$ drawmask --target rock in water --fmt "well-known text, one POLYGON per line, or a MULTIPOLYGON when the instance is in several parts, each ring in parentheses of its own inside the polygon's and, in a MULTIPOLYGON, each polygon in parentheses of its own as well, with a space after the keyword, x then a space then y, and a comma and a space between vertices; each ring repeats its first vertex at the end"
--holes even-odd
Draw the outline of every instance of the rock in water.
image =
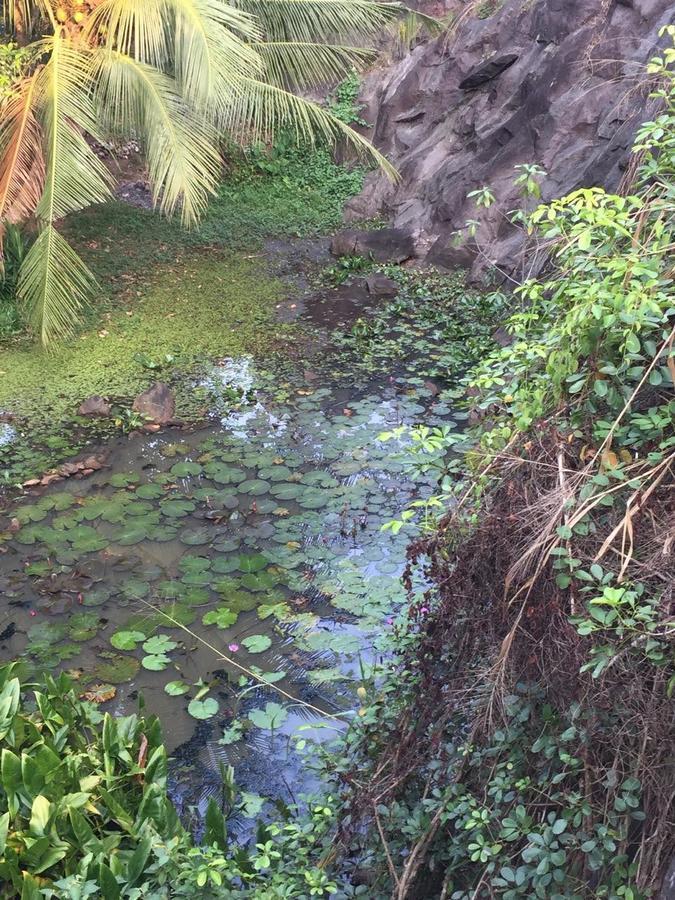
POLYGON ((150 421, 160 425, 166 424, 175 417, 175 398, 167 384, 160 382, 156 382, 135 398, 132 409, 144 416, 150 421))
POLYGON ((111 404, 104 398, 98 395, 93 395, 82 402, 77 412, 79 416, 92 418, 97 417, 108 417, 111 413, 111 404))

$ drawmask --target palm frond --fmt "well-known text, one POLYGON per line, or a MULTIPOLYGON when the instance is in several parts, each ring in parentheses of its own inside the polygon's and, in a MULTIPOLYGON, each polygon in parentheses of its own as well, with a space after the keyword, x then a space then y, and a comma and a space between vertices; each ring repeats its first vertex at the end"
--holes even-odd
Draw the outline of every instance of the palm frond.
POLYGON ((29 317, 44 346, 62 337, 69 332, 92 285, 92 277, 77 255, 54 228, 54 223, 69 213, 109 198, 111 177, 85 139, 84 134, 97 134, 97 125, 91 87, 91 57, 73 48, 64 32, 59 29, 46 43, 52 48, 48 61, 36 74, 36 97, 42 113, 46 147, 46 168, 43 193, 35 211, 42 231, 21 265, 17 291, 28 312, 29 317))
POLYGON ((214 92, 232 79, 245 75, 254 76, 261 71, 261 62, 251 43, 260 40, 260 32, 256 20, 245 12, 239 10, 221 0, 170 0, 174 17, 174 43, 173 66, 174 75, 184 96, 189 102, 201 105, 207 103, 214 92))
POLYGON ((166 0, 103 0, 93 10, 87 19, 84 34, 85 38, 93 45, 104 39, 107 47, 126 55, 130 55, 142 63, 165 70, 171 55, 172 40, 170 28, 172 23, 168 14, 169 8, 166 0))
POLYGON ((29 320, 45 347, 69 334, 77 320, 82 307, 87 301, 95 285, 95 280, 80 258, 50 223, 44 227, 26 255, 21 266, 17 288, 18 299, 25 305, 29 320))
POLYGON ((314 143, 319 137, 331 146, 342 140, 349 144, 359 156, 379 166, 393 181, 397 176, 396 170, 372 144, 354 130, 317 104, 275 85, 252 79, 241 79, 235 96, 218 111, 218 120, 222 128, 236 141, 243 144, 271 139, 280 129, 290 129, 294 131, 298 140, 314 143))
POLYGON ((338 35, 341 40, 370 37, 403 13, 404 7, 398 3, 383 3, 370 0, 229 0, 233 6, 254 16, 259 20, 266 40, 273 41, 323 42, 335 40, 338 35))
POLYGON ((99 96, 102 106, 109 109, 118 121, 123 121, 136 128, 144 141, 154 199, 164 213, 170 216, 180 207, 182 222, 187 225, 196 224, 216 186, 220 173, 220 159, 216 146, 216 135, 204 117, 196 114, 184 101, 174 79, 126 55, 102 49, 99 55, 99 96))
POLYGON ((45 176, 45 162, 42 144, 42 130, 35 115, 37 74, 18 83, 14 92, 3 105, 0 112, 0 228, 4 222, 19 223, 33 215, 41 197, 45 176))
POLYGON ((51 56, 37 75, 37 88, 43 110, 47 165, 44 191, 36 211, 39 220, 45 224, 51 224, 70 213, 109 199, 111 195, 112 177, 85 139, 85 135, 99 136, 97 113, 93 98, 92 72, 93 56, 73 46, 59 29, 47 43, 51 46, 51 56))
POLYGON ((325 84, 343 78, 353 70, 363 70, 376 58, 377 52, 369 49, 325 44, 290 42, 266 42, 255 45, 265 65, 265 76, 270 83, 290 90, 300 90, 325 84))

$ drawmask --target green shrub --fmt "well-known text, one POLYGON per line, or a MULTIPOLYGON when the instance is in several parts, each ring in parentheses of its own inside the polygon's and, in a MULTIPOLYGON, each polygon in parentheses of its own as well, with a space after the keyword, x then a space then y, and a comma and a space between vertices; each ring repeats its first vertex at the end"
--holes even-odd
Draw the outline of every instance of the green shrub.
POLYGON ((7 898, 70 897, 102 896, 106 898, 147 896, 149 872, 160 869, 167 853, 167 840, 176 846, 186 837, 166 793, 167 760, 158 720, 134 715, 118 719, 100 713, 93 703, 79 701, 67 676, 47 677, 41 685, 22 684, 18 664, 0 667, 0 896, 7 898))

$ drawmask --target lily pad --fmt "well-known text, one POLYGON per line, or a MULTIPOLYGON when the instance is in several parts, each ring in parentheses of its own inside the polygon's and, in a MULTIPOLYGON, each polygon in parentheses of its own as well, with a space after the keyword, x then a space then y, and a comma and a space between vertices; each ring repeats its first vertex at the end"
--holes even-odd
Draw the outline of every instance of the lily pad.
POLYGON ((101 623, 98 615, 94 613, 83 612, 72 615, 68 622, 68 630, 70 639, 77 642, 82 642, 90 640, 94 638, 98 632, 101 623))
POLYGON ((268 649, 272 644, 271 638, 266 635, 252 635, 243 639, 241 642, 244 647, 251 653, 261 653, 268 649))
POLYGON ((283 706, 274 702, 267 702, 264 709, 256 709, 249 712, 248 717, 253 724, 257 727, 266 730, 278 729, 286 720, 289 715, 283 706))
POLYGON ((241 582, 242 586, 248 590, 254 592, 267 591, 274 587, 279 581, 278 577, 269 570, 251 574, 247 574, 242 577, 241 582))
POLYGON ((140 664, 139 660, 130 656, 112 655, 109 661, 101 662, 95 667, 94 672, 95 677, 102 681, 117 684, 130 681, 135 677, 139 670, 140 664))
POLYGON ((303 492, 303 487, 297 483, 291 482, 285 482, 287 483, 275 484, 270 488, 270 493, 279 500, 290 500, 298 498, 303 492))
POLYGON ((152 654, 142 658, 142 666, 146 669, 152 671, 163 671, 170 663, 170 658, 164 654, 152 654))
POLYGON ((175 680, 167 683, 164 687, 164 691, 170 696, 178 696, 183 695, 190 690, 190 686, 184 682, 179 680, 175 680))
POLYGON ((158 655, 167 653, 174 649, 178 646, 177 642, 170 639, 167 635, 160 634, 152 637, 145 641, 143 645, 144 652, 151 655, 158 655))
POLYGON ((246 479, 246 474, 239 469, 218 463, 210 463, 205 466, 204 472, 210 479, 218 484, 238 484, 246 479))
POLYGON ((260 496, 268 492, 270 488, 270 483, 259 479, 251 479, 241 482, 238 486, 238 491, 241 493, 245 493, 254 496, 260 496))
POLYGON ((210 541, 212 534, 205 526, 200 528, 186 529, 180 532, 179 536, 179 540, 183 543, 190 546, 196 546, 205 544, 210 541))
POLYGON ((200 720, 205 720, 211 718, 219 712, 219 704, 214 698, 207 698, 203 700, 192 699, 188 706, 188 713, 194 718, 200 720))
POLYGON ((142 499, 147 500, 157 499, 165 494, 165 492, 161 485, 154 483, 148 483, 138 487, 136 490, 136 495, 142 499))
POLYGON ((192 501, 184 499, 169 499, 160 503, 160 508, 163 515, 172 518, 182 518, 194 511, 195 505, 192 501))
POLYGON ((237 562, 237 566, 242 573, 256 573, 267 567, 268 563, 266 558, 261 554, 252 554, 250 555, 239 555, 237 562))
POLYGON ((146 640, 146 635, 139 631, 119 631, 111 636, 110 641, 112 646, 119 650, 134 650, 138 644, 146 640))
POLYGON ((170 470, 172 475, 176 477, 181 478, 200 475, 204 469, 199 463, 188 461, 183 461, 175 464, 170 470))
POLYGON ((235 624, 238 618, 238 613, 226 607, 222 607, 218 609, 211 610, 202 616, 202 621, 204 625, 215 625, 219 628, 226 629, 235 624))

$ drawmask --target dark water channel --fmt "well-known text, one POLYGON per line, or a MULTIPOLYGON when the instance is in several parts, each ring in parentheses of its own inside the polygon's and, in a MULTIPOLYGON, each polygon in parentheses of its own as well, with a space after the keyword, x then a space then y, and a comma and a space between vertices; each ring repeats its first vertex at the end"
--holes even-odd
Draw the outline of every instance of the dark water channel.
POLYGON ((23 656, 37 669, 68 669, 83 689, 110 698, 102 708, 121 714, 136 712, 141 695, 147 711, 160 715, 168 748, 174 756, 172 790, 179 806, 203 811, 208 797, 221 791, 220 764, 234 764, 238 783, 253 794, 292 799, 310 783, 297 743, 331 736, 359 707, 355 689, 378 661, 382 641, 405 599, 400 580, 410 533, 382 532, 382 526, 429 486, 412 485, 406 474, 407 442, 378 440, 379 433, 405 423, 443 421, 451 410, 422 383, 382 372, 367 386, 355 385, 349 371, 329 379, 300 370, 294 374, 259 371, 247 357, 214 368, 207 382, 214 395, 232 396, 232 387, 245 392, 250 401, 192 434, 171 429, 156 436, 121 438, 107 448, 109 466, 92 476, 25 496, 0 519, 3 535, 0 558, 0 653, 5 659, 23 656))

